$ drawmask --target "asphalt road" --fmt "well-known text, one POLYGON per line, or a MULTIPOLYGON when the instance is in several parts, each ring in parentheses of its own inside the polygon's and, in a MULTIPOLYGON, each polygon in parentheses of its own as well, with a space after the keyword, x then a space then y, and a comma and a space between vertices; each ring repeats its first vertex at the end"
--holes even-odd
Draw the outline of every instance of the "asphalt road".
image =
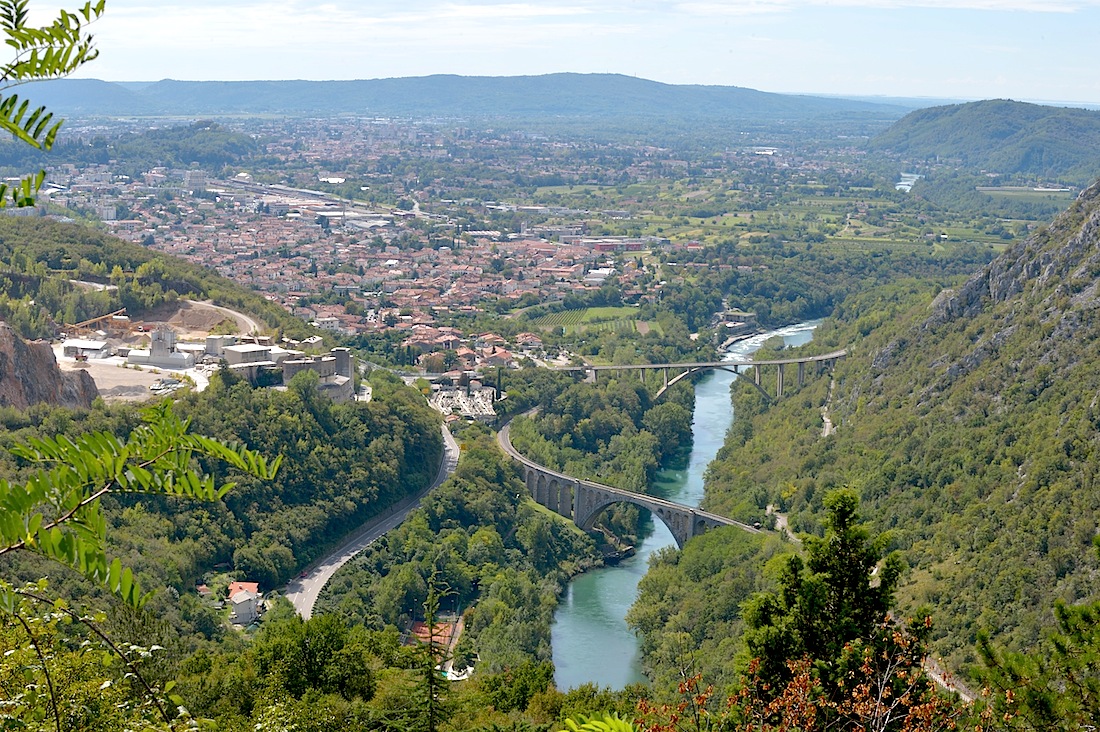
POLYGON ((447 428, 443 425, 444 456, 435 480, 418 494, 393 506, 382 515, 374 518, 363 525, 343 544, 317 562, 302 576, 290 582, 284 590, 285 596, 294 606, 299 615, 305 619, 311 618, 313 609, 320 592, 337 570, 368 546, 391 529, 399 525, 411 511, 418 507, 424 496, 438 486, 452 474, 457 466, 459 455, 459 446, 447 428))
POLYGON ((254 335, 260 333, 262 329, 257 321, 244 313, 221 306, 215 305, 209 301, 193 301, 193 306, 203 307, 216 310, 229 317, 235 320, 242 329, 245 330, 247 335, 254 335))

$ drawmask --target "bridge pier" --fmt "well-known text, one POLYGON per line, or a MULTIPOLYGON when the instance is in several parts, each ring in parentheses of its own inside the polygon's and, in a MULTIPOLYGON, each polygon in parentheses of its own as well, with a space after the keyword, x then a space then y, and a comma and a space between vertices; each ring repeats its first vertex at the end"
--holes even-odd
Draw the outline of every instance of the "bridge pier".
POLYGON ((566 518, 573 519, 573 490, 570 484, 563 482, 554 481, 553 485, 555 489, 551 498, 554 504, 553 510, 560 515, 566 518))
POLYGON ((777 397, 785 393, 785 364, 797 364, 798 386, 805 386, 807 374, 807 364, 813 364, 810 374, 819 375, 827 369, 834 370, 837 362, 848 354, 845 348, 825 354, 798 358, 751 361, 739 363, 725 362, 708 362, 664 364, 608 365, 590 365, 561 367, 554 370, 577 372, 583 372, 588 383, 598 384, 600 370, 615 372, 617 378, 622 378, 621 371, 637 370, 642 384, 649 384, 644 371, 660 369, 659 387, 656 397, 660 396, 671 386, 690 375, 708 369, 721 369, 741 375, 745 368, 753 368, 753 379, 755 385, 768 400, 773 397, 762 388, 762 368, 766 366, 777 366, 777 397), (678 372, 675 376, 670 371, 674 369, 678 372))

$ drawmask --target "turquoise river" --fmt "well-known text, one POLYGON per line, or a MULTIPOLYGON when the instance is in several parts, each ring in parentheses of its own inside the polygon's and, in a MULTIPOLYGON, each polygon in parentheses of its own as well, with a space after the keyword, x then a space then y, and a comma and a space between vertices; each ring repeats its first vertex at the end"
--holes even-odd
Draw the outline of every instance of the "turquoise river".
MULTIPOLYGON (((552 648, 558 689, 569 689, 588 682, 617 689, 644 679, 641 671, 638 639, 626 625, 625 616, 636 596, 638 583, 645 572, 652 554, 675 543, 668 529, 659 521, 653 521, 653 531, 640 543, 634 556, 616 566, 603 568, 580 575, 572 581, 556 612, 552 632, 552 648)), ((699 505, 704 495, 704 472, 722 444, 733 417, 730 401, 730 387, 735 375, 724 371, 712 371, 696 384, 692 450, 685 469, 663 470, 658 475, 653 492, 670 500, 693 506, 699 505)), ((809 342, 819 321, 811 321, 758 335, 735 344, 724 359, 734 362, 747 360, 769 337, 781 336, 789 347, 809 342)))

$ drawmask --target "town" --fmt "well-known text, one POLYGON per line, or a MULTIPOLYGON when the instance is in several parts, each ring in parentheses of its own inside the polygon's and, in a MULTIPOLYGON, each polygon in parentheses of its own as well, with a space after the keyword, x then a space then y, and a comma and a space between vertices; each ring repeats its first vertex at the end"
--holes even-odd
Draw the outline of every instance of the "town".
MULTIPOLYGON (((446 332, 413 330, 452 323, 454 314, 500 313, 588 294, 612 283, 622 304, 655 301, 666 281, 681 274, 672 266, 683 256, 724 238, 750 245, 798 241, 847 247, 925 251, 961 243, 999 244, 1013 235, 997 220, 951 221, 951 234, 941 233, 932 214, 905 211, 904 198, 887 180, 879 187, 847 159, 858 155, 851 148, 818 150, 790 139, 788 148, 762 144, 771 138, 748 136, 719 150, 662 148, 649 144, 566 142, 515 132, 474 132, 463 127, 368 119, 236 123, 233 133, 209 122, 192 123, 192 134, 235 135, 256 147, 238 163, 173 168, 125 159, 78 164, 54 158, 40 212, 96 220, 117 236, 204 265, 270 299, 317 327, 350 336, 404 330, 421 353, 427 338, 446 338, 446 332)), ((73 127, 76 139, 102 134, 102 127, 73 127)), ((1027 232, 1028 222, 1017 222, 1016 231, 1027 232)))

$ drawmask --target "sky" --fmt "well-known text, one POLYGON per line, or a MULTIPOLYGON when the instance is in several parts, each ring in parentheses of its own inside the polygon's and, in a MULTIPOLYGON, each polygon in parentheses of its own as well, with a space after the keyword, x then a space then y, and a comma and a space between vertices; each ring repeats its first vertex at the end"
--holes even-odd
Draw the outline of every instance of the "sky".
MULTIPOLYGON (((101 56, 76 75, 113 81, 200 80, 364 79, 448 74, 506 76, 567 72, 624 74, 667 83, 737 86, 782 93, 911 97, 967 100, 992 98, 1100 104, 1100 76, 1094 64, 1100 44, 1100 0, 624 0, 551 0, 499 2, 492 0, 266 0, 107 0, 107 13, 92 27, 101 56)), ((71 4, 32 2, 38 21, 71 4)))

